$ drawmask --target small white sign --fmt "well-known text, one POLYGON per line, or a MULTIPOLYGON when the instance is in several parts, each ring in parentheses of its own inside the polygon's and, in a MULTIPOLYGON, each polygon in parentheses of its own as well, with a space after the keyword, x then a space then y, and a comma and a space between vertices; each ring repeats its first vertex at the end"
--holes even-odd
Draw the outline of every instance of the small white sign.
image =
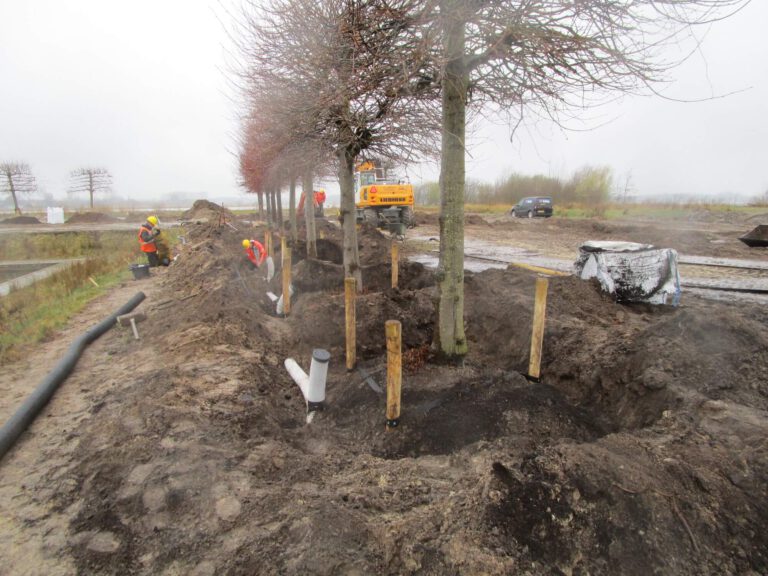
POLYGON ((63 207, 47 207, 47 222, 50 224, 64 224, 64 211, 63 207))

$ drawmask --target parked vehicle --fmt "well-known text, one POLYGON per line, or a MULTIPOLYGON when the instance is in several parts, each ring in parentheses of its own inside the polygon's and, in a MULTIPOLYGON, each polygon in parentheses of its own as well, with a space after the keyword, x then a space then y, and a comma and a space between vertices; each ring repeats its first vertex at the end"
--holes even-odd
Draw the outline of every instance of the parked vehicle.
POLYGON ((551 217, 553 213, 553 205, 551 197, 525 197, 518 202, 510 211, 510 216, 534 218, 535 217, 551 217))

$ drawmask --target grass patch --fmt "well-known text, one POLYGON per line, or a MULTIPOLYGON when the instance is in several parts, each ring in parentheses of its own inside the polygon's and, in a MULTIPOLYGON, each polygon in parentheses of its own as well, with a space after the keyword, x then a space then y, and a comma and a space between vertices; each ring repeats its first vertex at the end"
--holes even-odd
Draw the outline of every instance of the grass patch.
POLYGON ((764 212, 763 208, 752 206, 713 204, 672 204, 652 203, 630 204, 611 203, 598 205, 570 204, 554 204, 554 216, 569 218, 599 218, 604 219, 633 218, 663 219, 671 220, 684 218, 694 213, 709 212, 719 214, 733 213, 749 216, 764 212))
MULTIPOLYGON (((89 232, 91 233, 29 234, 1 239, 0 252, 3 259, 33 259, 87 257, 84 261, 76 263, 35 284, 14 291, 0 299, 0 364, 22 358, 25 346, 49 339, 92 299, 104 293, 116 284, 130 277, 129 263, 143 261, 135 234, 131 232, 89 232)), ((175 240, 176 234, 168 234, 175 240)))
POLYGON ((465 212, 468 213, 495 214, 503 214, 508 213, 512 206, 508 204, 465 204, 465 212))
MULTIPOLYGON (((123 231, 64 232, 58 233, 3 235, 0 239, 0 260, 61 259, 83 257, 106 257, 133 252, 137 258, 141 256, 137 237, 138 227, 136 232, 123 231)), ((172 229, 166 233, 173 235, 172 229)))

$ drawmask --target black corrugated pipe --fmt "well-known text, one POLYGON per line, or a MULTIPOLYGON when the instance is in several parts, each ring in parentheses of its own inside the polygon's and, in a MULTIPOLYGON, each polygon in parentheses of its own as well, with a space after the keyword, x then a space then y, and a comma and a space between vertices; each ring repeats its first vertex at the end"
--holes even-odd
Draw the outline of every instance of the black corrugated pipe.
POLYGON ((66 353, 54 368, 37 387, 4 425, 0 430, 0 459, 8 452, 18 438, 52 397, 58 387, 70 374, 86 347, 116 324, 116 318, 131 311, 146 298, 144 292, 139 292, 111 315, 92 327, 73 342, 66 353))

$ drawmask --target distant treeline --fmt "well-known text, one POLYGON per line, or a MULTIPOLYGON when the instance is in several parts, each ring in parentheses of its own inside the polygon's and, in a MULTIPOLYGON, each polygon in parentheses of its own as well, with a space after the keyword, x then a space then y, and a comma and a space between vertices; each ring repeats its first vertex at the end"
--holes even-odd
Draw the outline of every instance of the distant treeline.
MULTIPOLYGON (((612 169, 608 167, 583 167, 566 180, 550 176, 513 174, 494 183, 488 183, 472 180, 467 180, 465 197, 466 203, 499 204, 513 204, 525 196, 550 196, 558 203, 572 203, 577 202, 595 204, 607 202, 614 188, 612 169)), ((439 203, 439 186, 437 182, 428 182, 417 187, 415 191, 417 203, 430 205, 439 203)))
MULTIPOLYGON (((638 196, 633 186, 630 172, 620 178, 614 178, 611 167, 596 167, 586 166, 577 171, 568 179, 539 175, 527 175, 514 173, 493 183, 488 183, 470 179, 466 181, 465 201, 469 204, 504 204, 513 205, 522 198, 528 196, 551 196, 557 205, 574 204, 602 205, 610 202, 633 203, 651 203, 714 205, 726 204, 735 205, 768 206, 768 190, 755 196, 740 196, 736 194, 705 196, 694 196, 683 194, 648 195, 638 196)), ((427 182, 415 187, 416 202, 421 205, 439 205, 439 182, 427 182)))

